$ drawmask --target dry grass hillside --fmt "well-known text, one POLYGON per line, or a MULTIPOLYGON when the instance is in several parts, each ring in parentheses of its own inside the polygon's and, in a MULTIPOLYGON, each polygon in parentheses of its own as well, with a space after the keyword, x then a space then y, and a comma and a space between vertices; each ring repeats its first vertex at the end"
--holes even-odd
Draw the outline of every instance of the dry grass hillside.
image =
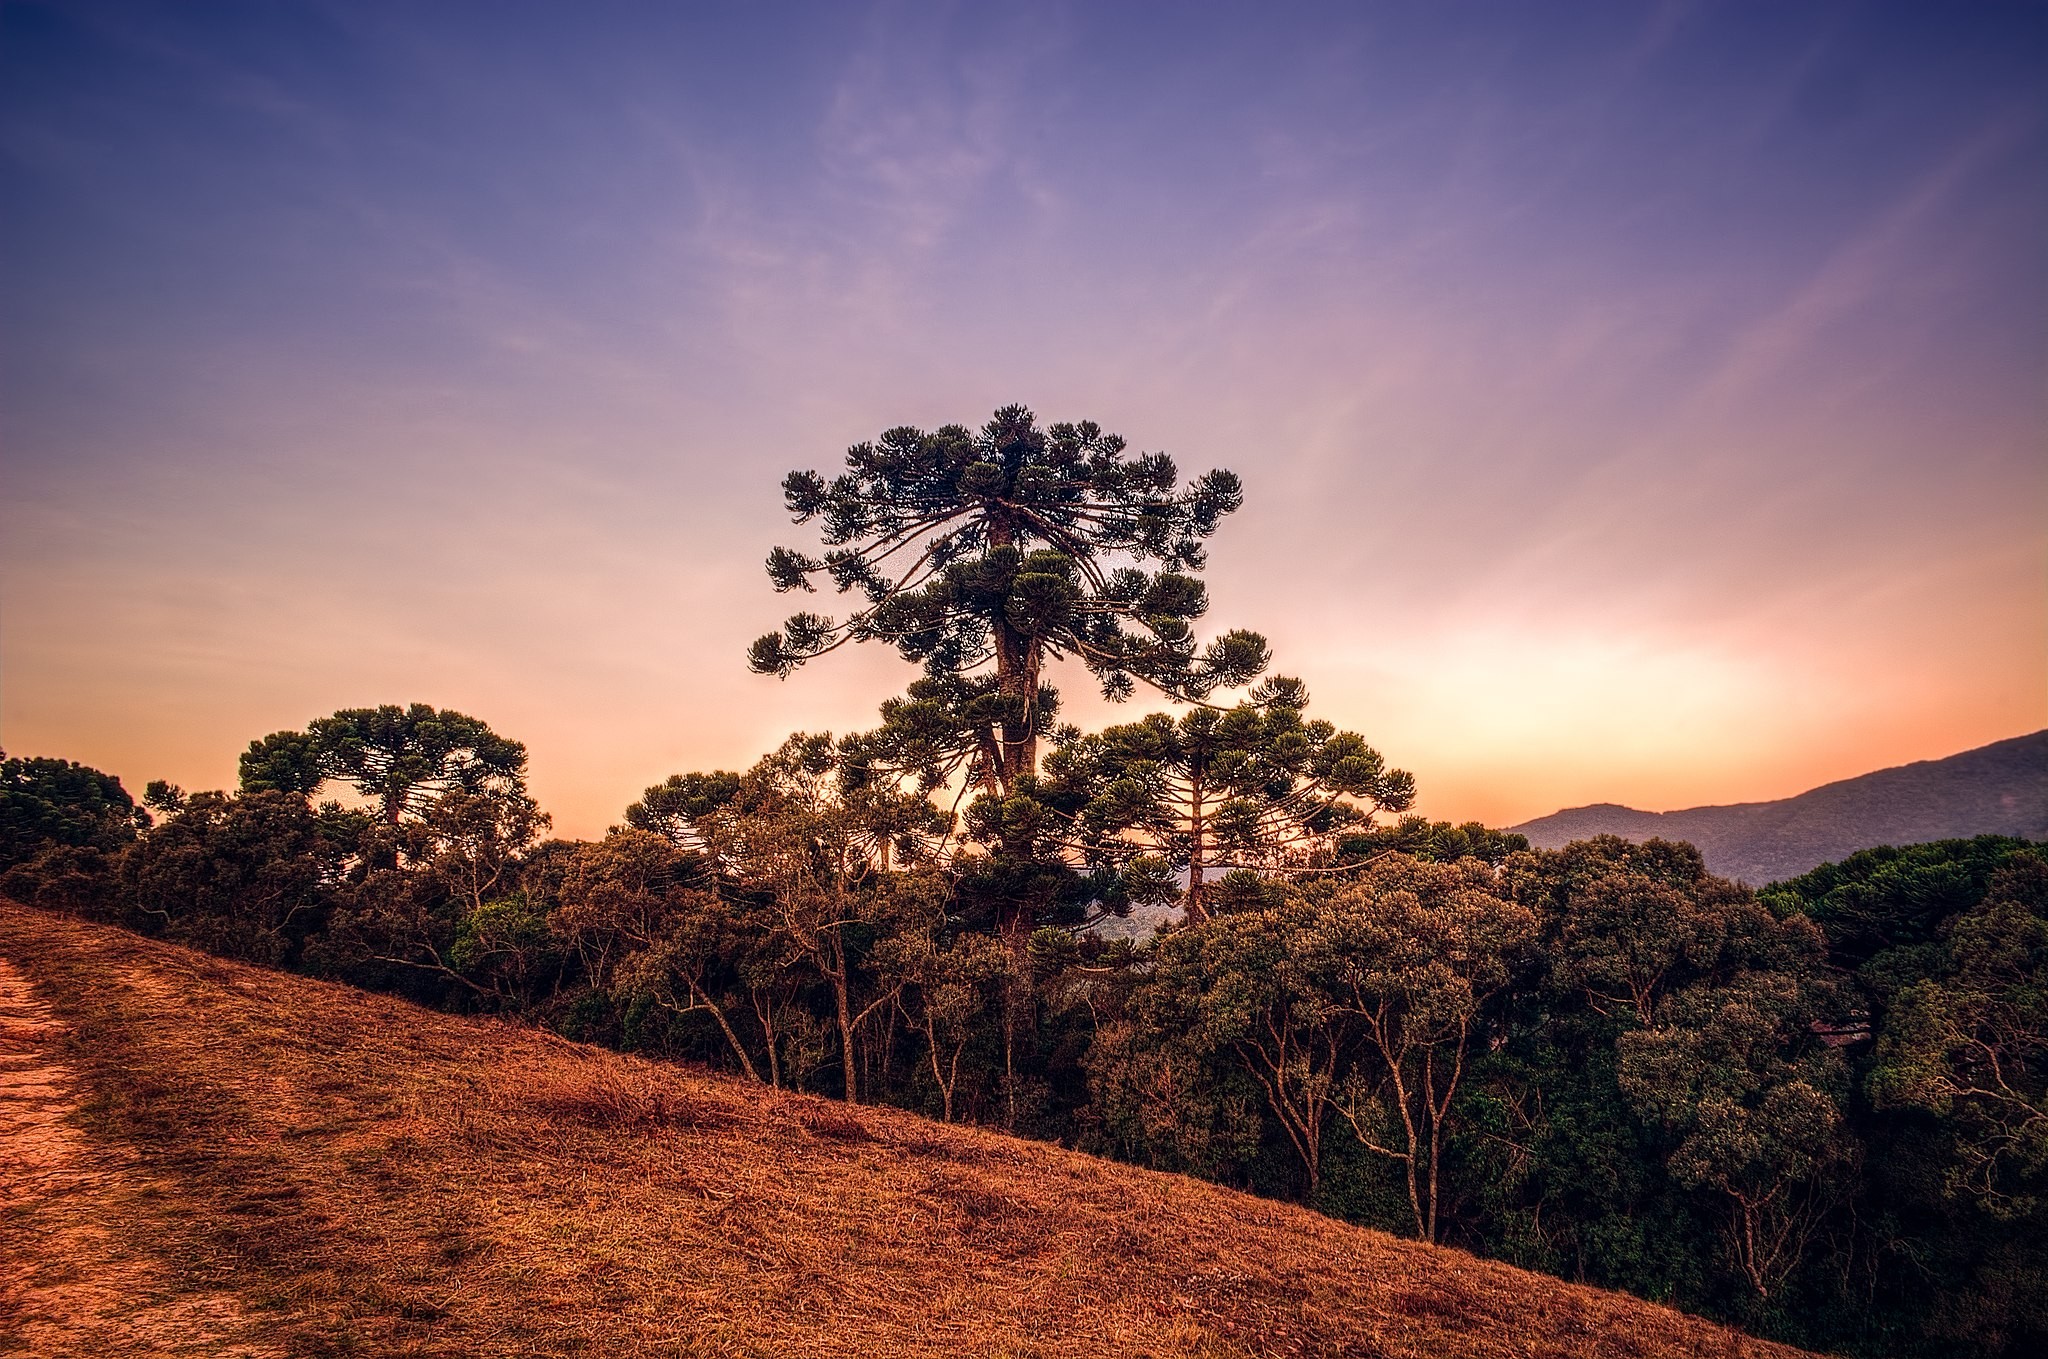
POLYGON ((467 1021, 0 903, 0 1352, 46 1355, 932 1355, 1756 1356, 1794 1353, 1652 1305, 1342 1225, 1290 1206, 977 1130, 788 1095, 588 1048, 504 1023, 467 1021))

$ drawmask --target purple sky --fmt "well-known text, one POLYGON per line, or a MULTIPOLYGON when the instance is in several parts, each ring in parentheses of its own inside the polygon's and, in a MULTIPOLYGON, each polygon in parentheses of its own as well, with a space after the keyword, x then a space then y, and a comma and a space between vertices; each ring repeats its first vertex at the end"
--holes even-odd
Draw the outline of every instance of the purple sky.
POLYGON ((646 784, 681 768, 744 765, 791 730, 863 726, 911 674, 894 656, 836 654, 783 683, 747 673, 743 648, 787 612, 760 570, 769 545, 805 541, 782 517, 778 481, 894 424, 976 423, 1013 400, 1245 478, 1249 503, 1214 540, 1211 623, 1261 629, 1330 716, 1418 775, 1427 812, 1506 823, 1595 799, 1659 808, 1763 798, 2048 725, 2048 5, 1100 5, 0 4, 0 744, 193 787, 228 785, 247 740, 344 706, 418 700, 471 712, 530 745, 536 790, 566 834, 598 834, 646 784))

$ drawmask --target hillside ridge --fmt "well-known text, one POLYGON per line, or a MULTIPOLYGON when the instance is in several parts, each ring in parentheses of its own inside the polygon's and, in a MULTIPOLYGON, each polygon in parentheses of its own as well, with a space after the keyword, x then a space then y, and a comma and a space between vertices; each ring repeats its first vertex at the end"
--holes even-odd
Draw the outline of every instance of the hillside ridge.
POLYGON ((1214 1185, 888 1109, 847 1106, 593 1048, 500 1020, 459 1018, 0 902, 0 955, 30 988, 0 1032, 10 1070, 40 1090, 63 1162, 2 1157, 15 1214, 0 1271, 0 1328, 39 1354, 315 1354, 898 1355, 1789 1356, 1797 1353, 1654 1305, 1370 1231, 1214 1185))
POLYGON ((1711 871, 1757 886, 1792 877, 1865 848, 1995 834, 2025 839, 2048 839, 2048 729, 1941 758, 1910 763, 1827 783, 1785 799, 1701 806, 1656 813, 1605 802, 1570 808, 1511 827, 1541 849, 1601 834, 1688 841, 1700 848, 1711 871))

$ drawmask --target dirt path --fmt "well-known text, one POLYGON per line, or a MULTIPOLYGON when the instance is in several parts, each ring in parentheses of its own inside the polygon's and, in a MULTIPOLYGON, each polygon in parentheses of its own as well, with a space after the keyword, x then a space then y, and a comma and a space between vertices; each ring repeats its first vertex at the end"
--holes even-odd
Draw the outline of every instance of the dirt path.
POLYGON ((0 957, 0 1354, 25 1353, 52 1357, 120 1355, 214 1355, 261 1359, 283 1352, 260 1342, 259 1331, 231 1294, 180 1288, 175 1274, 134 1235, 134 1225, 147 1220, 154 1186, 134 1162, 96 1144, 78 1125, 79 1087, 75 1075, 57 1056, 65 1030, 15 965, 0 957))

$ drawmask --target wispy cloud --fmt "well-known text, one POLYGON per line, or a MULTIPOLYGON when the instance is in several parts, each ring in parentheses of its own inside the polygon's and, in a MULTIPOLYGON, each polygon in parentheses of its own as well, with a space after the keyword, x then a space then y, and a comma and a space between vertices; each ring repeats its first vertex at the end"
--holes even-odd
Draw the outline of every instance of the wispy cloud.
MULTIPOLYGON (((2007 157, 2042 126, 2038 110, 2024 108, 1997 117, 1902 189, 1892 203, 1833 251, 1787 299, 1734 336, 1724 359, 1700 383, 1690 397, 1695 410, 1710 410, 1761 397, 1763 388, 1786 382, 1810 383, 1813 360, 1827 356, 1827 332, 1852 322, 1875 301, 1921 290, 1953 271, 1927 236, 1943 215, 1952 211, 1973 178, 2007 157)), ((1888 381, 1894 374, 1868 369, 1851 379, 1865 385, 1888 381)))
POLYGON ((790 727, 858 724, 906 673, 894 656, 838 657, 785 685, 746 674, 740 651, 779 614, 757 562, 785 532, 775 481, 893 423, 973 419, 1014 398, 1246 476, 1252 499, 1215 543, 1215 621, 1265 629, 1326 710, 1418 771, 1435 814, 1517 816, 1605 796, 1665 805, 1787 792, 1869 762, 1936 754, 2048 719, 2038 458, 2044 335, 2009 316, 2044 280, 2039 71, 1980 30, 2039 21, 2004 8, 1948 29, 1881 7, 1649 6, 1623 24, 1502 4, 1450 19, 1408 6, 1166 12, 952 5, 578 11, 328 3, 227 26, 214 9, 113 3, 58 14, 45 46, 0 50, 14 312, 0 383, 10 497, 0 507, 7 746, 100 759, 131 778, 224 779, 249 736, 336 703, 419 697, 477 710, 527 741, 562 830, 598 831, 639 786, 685 764, 731 764, 790 727), (1898 660, 1901 629, 1936 639, 1898 660))

